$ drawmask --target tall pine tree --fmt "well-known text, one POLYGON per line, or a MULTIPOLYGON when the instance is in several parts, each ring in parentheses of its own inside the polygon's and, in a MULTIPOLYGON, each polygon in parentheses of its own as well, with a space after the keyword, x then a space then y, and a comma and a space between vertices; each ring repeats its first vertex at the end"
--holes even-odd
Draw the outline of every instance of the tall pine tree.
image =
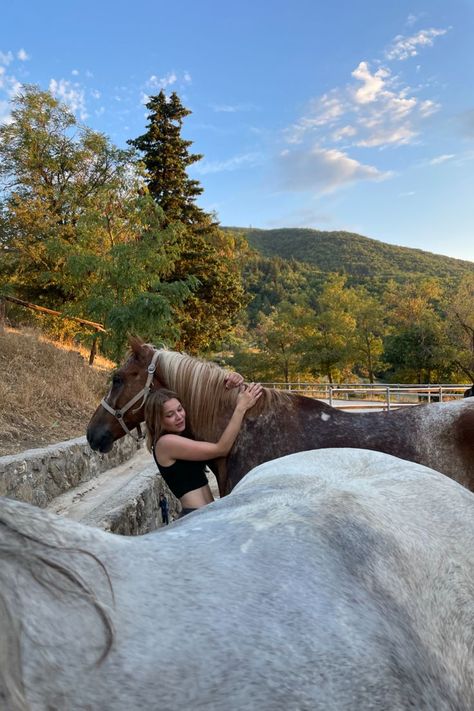
POLYGON ((151 97, 146 106, 149 111, 147 130, 145 134, 127 142, 142 154, 142 160, 146 168, 148 189, 150 193, 163 210, 168 221, 179 221, 193 225, 201 224, 208 221, 208 215, 195 204, 195 200, 204 191, 198 181, 190 178, 187 174, 187 168, 202 158, 202 154, 192 154, 188 151, 193 141, 182 139, 181 132, 184 118, 191 114, 190 110, 183 107, 177 94, 174 91, 168 99, 162 90, 158 95, 151 97))
POLYGON ((200 285, 181 307, 177 307, 175 312, 182 334, 175 345, 194 354, 217 346, 233 327, 237 316, 246 300, 239 267, 234 259, 235 237, 220 230, 213 217, 195 204, 196 199, 203 191, 199 181, 190 178, 187 173, 188 168, 201 159, 202 155, 188 152, 193 142, 182 138, 181 133, 183 121, 192 112, 182 105, 178 95, 173 92, 169 98, 161 90, 158 95, 151 97, 146 106, 149 112, 146 132, 137 138, 128 141, 139 153, 146 172, 145 178, 150 194, 164 212, 166 224, 182 225, 182 252, 169 279, 183 279, 195 277, 200 285))

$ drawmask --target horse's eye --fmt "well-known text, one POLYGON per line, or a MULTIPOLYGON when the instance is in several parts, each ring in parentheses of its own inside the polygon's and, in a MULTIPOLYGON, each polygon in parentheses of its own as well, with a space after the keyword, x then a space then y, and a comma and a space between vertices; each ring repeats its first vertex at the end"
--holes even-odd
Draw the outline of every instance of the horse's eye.
POLYGON ((113 385, 120 385, 122 384, 122 380, 119 374, 114 374, 112 380, 113 385))

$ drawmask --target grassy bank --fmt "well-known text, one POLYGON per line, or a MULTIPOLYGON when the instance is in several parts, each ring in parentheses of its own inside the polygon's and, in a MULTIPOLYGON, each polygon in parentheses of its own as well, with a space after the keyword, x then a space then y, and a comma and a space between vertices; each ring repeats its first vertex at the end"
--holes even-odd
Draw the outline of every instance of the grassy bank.
POLYGON ((0 456, 50 444, 85 434, 87 423, 107 388, 107 381, 114 364, 97 356, 94 366, 88 366, 88 353, 75 344, 54 343, 42 336, 39 332, 27 329, 19 330, 6 328, 0 335, 0 456))

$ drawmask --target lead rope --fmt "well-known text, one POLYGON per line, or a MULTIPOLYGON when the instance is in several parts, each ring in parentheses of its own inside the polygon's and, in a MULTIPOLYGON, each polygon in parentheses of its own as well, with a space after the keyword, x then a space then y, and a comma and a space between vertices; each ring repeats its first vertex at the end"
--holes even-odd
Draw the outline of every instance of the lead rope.
POLYGON ((147 379, 145 385, 140 392, 135 395, 129 402, 120 409, 115 410, 107 403, 106 399, 110 394, 110 390, 107 396, 103 398, 100 404, 110 413, 116 418, 124 430, 126 434, 130 435, 137 443, 141 443, 146 438, 142 432, 140 424, 137 425, 138 436, 135 436, 129 429, 123 419, 126 412, 137 402, 142 398, 142 401, 135 411, 140 409, 144 405, 150 391, 156 367, 156 362, 159 355, 159 351, 155 350, 151 361, 147 368, 147 379))

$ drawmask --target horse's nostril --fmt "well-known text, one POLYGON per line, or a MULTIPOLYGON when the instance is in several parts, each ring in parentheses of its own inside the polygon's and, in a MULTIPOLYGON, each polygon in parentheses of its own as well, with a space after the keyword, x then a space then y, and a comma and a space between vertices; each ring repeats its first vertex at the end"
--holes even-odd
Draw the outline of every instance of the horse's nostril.
POLYGON ((114 439, 110 432, 106 431, 100 431, 94 430, 91 426, 87 430, 86 435, 87 441, 92 450, 96 451, 100 451, 101 453, 105 453, 111 450, 114 442, 114 439))

